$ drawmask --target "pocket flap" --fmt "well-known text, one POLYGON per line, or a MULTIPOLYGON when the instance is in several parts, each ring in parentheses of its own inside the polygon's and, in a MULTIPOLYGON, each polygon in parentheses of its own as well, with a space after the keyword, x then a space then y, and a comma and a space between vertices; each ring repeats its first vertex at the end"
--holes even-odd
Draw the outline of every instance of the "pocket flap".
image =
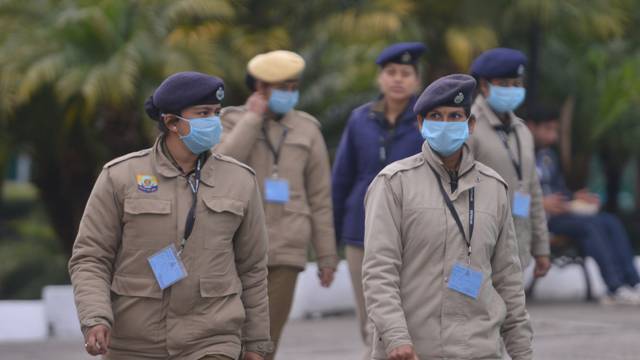
POLYGON ((119 295, 127 296, 144 297, 158 299, 162 299, 162 291, 154 279, 121 275, 115 275, 111 285, 111 291, 119 295))
POLYGON ((156 199, 134 198, 127 198, 124 202, 124 210, 126 213, 135 215, 140 214, 169 214, 171 211, 171 201, 169 200, 156 199))
POLYGON ((311 148, 310 140, 309 139, 305 137, 301 137, 293 135, 290 135, 285 138, 285 144, 288 145, 296 146, 301 147, 307 150, 311 148))
POLYGON ((203 199, 206 206, 211 210, 215 212, 229 212, 240 216, 244 216, 244 206, 242 202, 237 200, 227 198, 215 197, 206 197, 203 199))
POLYGON ((241 282, 237 279, 211 278, 200 278, 200 290, 201 296, 205 298, 230 296, 229 295, 237 294, 242 290, 241 282))

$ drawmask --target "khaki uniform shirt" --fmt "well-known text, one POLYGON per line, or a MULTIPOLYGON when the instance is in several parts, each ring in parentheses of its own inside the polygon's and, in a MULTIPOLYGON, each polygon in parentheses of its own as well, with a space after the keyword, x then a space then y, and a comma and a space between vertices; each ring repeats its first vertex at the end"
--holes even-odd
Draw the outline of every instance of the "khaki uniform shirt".
POLYGON ((514 192, 518 191, 530 195, 531 199, 528 219, 514 216, 514 221, 519 248, 519 255, 522 267, 526 268, 531 259, 531 255, 540 256, 550 254, 548 229, 542 201, 542 193, 536 169, 535 158, 535 144, 531 133, 522 120, 516 117, 513 113, 509 113, 511 120, 512 129, 507 137, 509 148, 516 162, 521 154, 522 181, 519 181, 517 172, 498 131, 494 127, 503 125, 482 95, 478 95, 472 109, 477 121, 474 132, 469 141, 476 160, 492 168, 509 183, 509 196, 512 206, 513 202, 514 192), (522 148, 518 149, 518 143, 516 139, 516 132, 522 148))
POLYGON ((267 237, 261 200, 253 170, 227 157, 213 153, 203 165, 196 206, 196 220, 181 257, 189 276, 162 291, 146 258, 171 244, 179 245, 184 233, 185 221, 192 202, 192 192, 186 178, 161 150, 162 136, 152 148, 129 154, 107 163, 98 178, 87 204, 78 232, 69 266, 79 318, 84 331, 98 323, 112 327, 112 342, 107 359, 199 359, 208 354, 221 354, 235 359, 240 355, 242 341, 248 350, 265 353, 270 347, 267 283, 267 237), (145 184, 136 178, 141 175, 156 177, 145 184))
POLYGON ((287 132, 281 147, 277 169, 278 178, 288 180, 290 196, 288 204, 281 204, 264 202, 269 241, 269 266, 286 265, 303 269, 307 261, 307 248, 312 243, 320 267, 336 267, 338 262, 332 211, 329 156, 317 120, 308 114, 294 110, 289 112, 279 122, 269 118, 263 119, 254 113, 247 111, 245 107, 228 107, 223 110, 221 117, 224 130, 221 143, 214 149, 218 152, 230 156, 250 166, 255 170, 259 184, 264 190, 264 181, 274 175, 274 156, 262 131, 263 125, 274 148, 278 147, 282 139, 285 128, 287 132))
POLYGON ((493 170, 475 161, 466 144, 459 170, 458 189, 451 193, 449 176, 440 159, 425 142, 422 153, 393 163, 381 171, 369 188, 366 199, 365 240, 363 268, 363 285, 368 316, 374 324, 373 359, 386 359, 389 352, 400 345, 412 344, 420 359, 502 359, 502 338, 509 354, 515 360, 532 359, 532 330, 525 304, 523 281, 511 216, 506 184, 493 170), (474 299, 448 288, 448 281, 453 265, 457 263, 467 266, 467 245, 443 198, 435 177, 428 164, 434 167, 457 211, 467 234, 469 221, 469 189, 475 188, 475 222, 471 245, 470 267, 482 273, 482 281, 478 298, 474 299))

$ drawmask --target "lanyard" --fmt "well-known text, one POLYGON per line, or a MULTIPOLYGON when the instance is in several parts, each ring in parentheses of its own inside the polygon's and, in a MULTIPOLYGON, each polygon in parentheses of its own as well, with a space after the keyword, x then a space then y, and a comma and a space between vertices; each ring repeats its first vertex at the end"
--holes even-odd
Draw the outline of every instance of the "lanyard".
POLYGON ((180 256, 184 249, 187 241, 190 236, 192 232, 196 217, 197 193, 199 188, 201 175, 201 169, 202 159, 204 154, 198 158, 195 171, 193 177, 188 178, 188 182, 192 193, 192 204, 186 218, 185 226, 184 235, 181 241, 179 250, 178 251, 178 255, 180 256))
POLYGON ((521 145, 519 137, 517 131, 513 130, 516 140, 518 155, 518 160, 516 160, 514 156, 509 147, 508 140, 508 136, 509 132, 502 126, 500 126, 495 128, 508 154, 516 172, 519 180, 521 182, 523 178, 522 175, 522 160, 521 145))
POLYGON ((262 132, 266 140, 268 146, 273 155, 274 159, 273 175, 277 178, 278 172, 278 165, 281 152, 284 142, 288 133, 288 128, 285 126, 281 138, 278 144, 277 149, 271 141, 268 135, 266 128, 263 125, 262 132))
POLYGON ((447 206, 457 225, 468 248, 468 263, 470 263, 471 250, 471 240, 472 238, 475 220, 475 213, 474 209, 475 205, 475 188, 469 189, 469 236, 467 237, 465 233, 464 228, 460 219, 459 215, 452 202, 445 190, 440 177, 434 168, 429 164, 428 164, 437 180, 439 187, 440 191, 447 206))

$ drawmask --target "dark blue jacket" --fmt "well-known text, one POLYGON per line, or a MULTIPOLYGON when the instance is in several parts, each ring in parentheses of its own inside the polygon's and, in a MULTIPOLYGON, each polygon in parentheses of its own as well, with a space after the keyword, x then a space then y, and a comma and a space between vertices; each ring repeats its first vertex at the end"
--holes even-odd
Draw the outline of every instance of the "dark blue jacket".
POLYGON ((561 193, 570 199, 574 196, 573 195, 566 185, 559 159, 556 152, 551 148, 543 148, 536 151, 536 167, 544 196, 556 193, 561 193))
POLYGON ((421 151, 423 140, 417 126, 416 117, 412 110, 415 102, 414 97, 399 117, 395 127, 391 127, 385 119, 382 100, 365 104, 352 111, 343 134, 337 151, 332 174, 332 194, 336 235, 337 240, 350 245, 363 246, 364 236, 364 199, 368 186, 377 174, 388 164, 416 154, 421 151))

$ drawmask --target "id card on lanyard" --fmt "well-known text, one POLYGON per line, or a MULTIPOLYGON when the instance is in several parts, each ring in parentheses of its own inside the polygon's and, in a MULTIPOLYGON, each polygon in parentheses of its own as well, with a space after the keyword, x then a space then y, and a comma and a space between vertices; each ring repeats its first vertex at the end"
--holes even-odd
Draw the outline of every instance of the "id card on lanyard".
POLYGON ((450 289, 475 299, 478 297, 483 281, 483 276, 482 272, 476 270, 471 267, 471 254, 472 250, 471 243, 475 221, 475 188, 469 189, 469 218, 468 237, 466 234, 460 217, 453 203, 446 192, 440 177, 432 166, 428 164, 437 180, 441 194, 446 205, 455 221, 458 228, 467 246, 467 264, 455 263, 450 272, 449 280, 447 286, 450 289))
POLYGON ((495 128, 507 152, 516 172, 518 179, 518 184, 519 188, 514 192, 512 207, 512 215, 521 218, 528 218, 530 213, 531 195, 522 189, 523 180, 522 167, 522 156, 521 143, 517 131, 510 128, 507 130, 502 126, 495 128), (517 161, 509 146, 508 141, 508 134, 512 130, 515 136, 518 154, 518 158, 517 161))
POLYGON ((278 172, 278 167, 281 151, 288 132, 288 128, 284 128, 283 133, 277 148, 273 144, 270 140, 267 131, 263 125, 262 131, 268 146, 272 153, 274 158, 273 170, 272 177, 265 179, 264 186, 264 197, 266 202, 280 204, 285 204, 289 202, 290 195, 289 192, 289 182, 285 179, 280 179, 278 172))
POLYGON ((184 234, 178 251, 173 243, 170 245, 155 253, 147 258, 149 264, 160 288, 163 290, 171 286, 181 280, 187 277, 187 271, 181 259, 181 255, 185 247, 186 243, 192 232, 196 217, 197 193, 199 188, 201 173, 201 166, 205 155, 201 155, 197 161, 193 179, 187 179, 192 193, 192 204, 187 215, 184 234))

